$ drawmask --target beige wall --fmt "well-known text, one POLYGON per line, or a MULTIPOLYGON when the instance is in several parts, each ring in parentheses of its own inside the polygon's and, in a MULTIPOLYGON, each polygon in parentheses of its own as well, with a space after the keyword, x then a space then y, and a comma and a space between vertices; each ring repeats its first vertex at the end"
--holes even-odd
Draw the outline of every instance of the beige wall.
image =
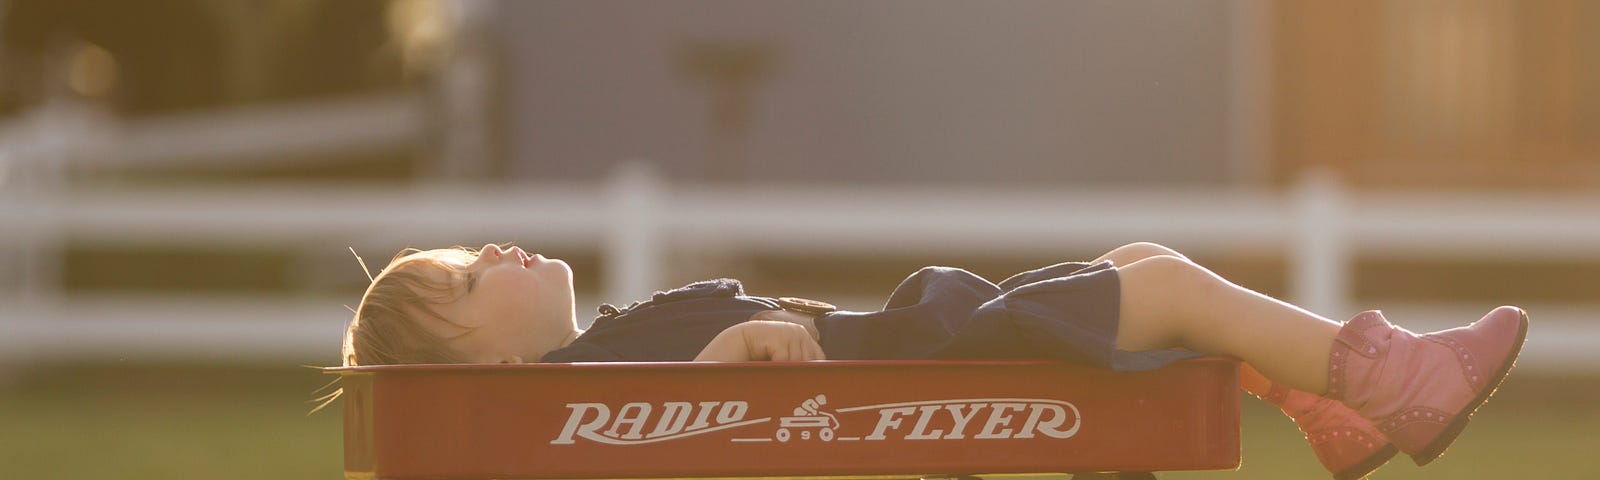
POLYGON ((1600 40, 1600 5, 1574 0, 1520 2, 1513 0, 1483 0, 1468 2, 1285 2, 1274 4, 1271 34, 1274 94, 1272 176, 1287 182, 1305 165, 1325 165, 1339 169, 1353 184, 1407 187, 1507 187, 1591 190, 1600 182, 1600 56, 1590 47, 1600 40))
POLYGON ((590 178, 602 175, 610 164, 632 157, 651 158, 673 177, 932 182, 1168 183, 1217 184, 1239 176, 1227 160, 1229 10, 1225 2, 957 2, 951 1, 781 2, 702 1, 676 2, 551 1, 500 3, 498 15, 504 74, 502 152, 514 175, 532 178, 590 178), (763 51, 771 72, 749 90, 747 120, 715 126, 710 89, 685 74, 685 51, 706 44, 763 51), (739 168, 718 169, 717 161, 727 161, 739 168))

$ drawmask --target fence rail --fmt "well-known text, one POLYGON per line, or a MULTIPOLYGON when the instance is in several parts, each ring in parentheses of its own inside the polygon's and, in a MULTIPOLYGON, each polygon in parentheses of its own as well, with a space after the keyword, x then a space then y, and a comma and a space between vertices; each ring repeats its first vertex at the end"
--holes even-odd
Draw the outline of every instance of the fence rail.
MULTIPOLYGON (((1030 256, 1107 247, 1133 240, 1154 240, 1194 253, 1216 251, 1286 257, 1293 301, 1336 317, 1353 313, 1348 307, 1349 266, 1357 257, 1464 258, 1513 255, 1527 260, 1600 260, 1600 197, 1351 194, 1315 177, 1287 192, 1137 190, 1061 191, 980 188, 749 186, 670 185, 638 167, 598 184, 439 185, 399 188, 370 185, 324 184, 62 189, 44 205, 13 197, 0 203, 0 223, 11 226, 9 240, 32 234, 80 245, 119 244, 274 246, 335 250, 380 239, 402 239, 417 245, 458 243, 463 236, 517 239, 550 247, 596 247, 607 265, 604 299, 639 298, 661 286, 666 259, 680 246, 711 243, 743 251, 798 255, 836 252, 893 255, 900 252, 1030 256)), ((347 316, 330 300, 319 324, 308 323, 306 303, 276 307, 283 299, 213 301, 202 298, 87 300, 70 305, 47 294, 5 302, 0 317, 12 355, 46 343, 57 352, 115 350, 112 338, 87 332, 171 332, 183 341, 164 347, 214 353, 214 346, 239 339, 241 351, 306 353, 305 345, 329 345, 347 316), (191 329, 176 317, 200 317, 230 310, 248 319, 191 329)), ((1582 342, 1600 340, 1600 325, 1588 321, 1600 306, 1560 306, 1562 321, 1542 323, 1531 341, 1530 357, 1550 356, 1532 363, 1600 368, 1600 358, 1582 342)), ((148 345, 164 344, 147 334, 130 338, 148 345)), ((1421 306, 1419 312, 1461 310, 1450 306, 1421 306)), ((37 285, 24 291, 47 291, 51 286, 37 285)))

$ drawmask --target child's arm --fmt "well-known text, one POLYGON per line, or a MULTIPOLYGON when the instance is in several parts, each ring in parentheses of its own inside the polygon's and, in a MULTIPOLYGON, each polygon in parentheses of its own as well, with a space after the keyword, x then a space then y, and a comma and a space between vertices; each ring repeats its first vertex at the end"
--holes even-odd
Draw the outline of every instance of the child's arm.
POLYGON ((730 327, 720 333, 700 352, 694 361, 803 361, 824 359, 824 354, 820 346, 803 326, 790 322, 754 320, 730 327))

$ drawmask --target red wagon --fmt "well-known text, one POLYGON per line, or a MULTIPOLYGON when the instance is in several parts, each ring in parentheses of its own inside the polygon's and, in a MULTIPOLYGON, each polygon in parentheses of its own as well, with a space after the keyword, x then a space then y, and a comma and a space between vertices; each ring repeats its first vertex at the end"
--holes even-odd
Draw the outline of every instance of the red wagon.
POLYGON ((1156 471, 1234 469, 1240 463, 1238 369, 1233 359, 1203 357, 1147 372, 1118 373, 1055 362, 1021 361, 838 361, 791 363, 630 363, 487 365, 408 365, 329 368, 342 377, 346 476, 351 479, 677 478, 692 477, 956 477, 973 474, 1118 472, 1126 479, 1156 471))

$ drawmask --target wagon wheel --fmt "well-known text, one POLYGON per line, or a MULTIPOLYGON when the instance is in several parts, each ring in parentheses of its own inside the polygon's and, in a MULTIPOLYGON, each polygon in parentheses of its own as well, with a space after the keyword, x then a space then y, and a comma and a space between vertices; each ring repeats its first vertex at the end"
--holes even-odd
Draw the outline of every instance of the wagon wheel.
POLYGON ((835 437, 835 433, 833 429, 829 428, 824 429, 820 430, 818 435, 821 440, 825 442, 832 441, 835 437))
POLYGON ((776 435, 776 439, 780 442, 786 442, 790 439, 791 433, 787 428, 777 430, 776 435))

